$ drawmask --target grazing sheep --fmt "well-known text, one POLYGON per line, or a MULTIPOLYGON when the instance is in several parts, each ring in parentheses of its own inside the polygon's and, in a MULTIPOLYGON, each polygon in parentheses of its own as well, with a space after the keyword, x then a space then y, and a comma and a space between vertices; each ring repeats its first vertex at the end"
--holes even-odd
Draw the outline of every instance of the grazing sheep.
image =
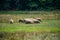
POLYGON ((19 22, 20 24, 20 22, 23 23, 29 24, 40 23, 40 19, 34 18, 24 18, 22 21, 20 18, 19 22))
POLYGON ((28 18, 27 18, 23 20, 25 21, 24 22, 27 24, 33 24, 34 23, 32 19, 28 18))
POLYGON ((26 24, 31 24, 36 23, 40 23, 40 21, 36 19, 30 18, 26 18, 25 21, 26 24))
POLYGON ((25 21, 21 19, 19 20, 19 24, 20 22, 23 23, 25 21))
POLYGON ((15 23, 14 22, 13 19, 10 19, 9 22, 11 24, 15 23))
POLYGON ((35 18, 38 20, 41 22, 41 18, 35 18))
POLYGON ((25 21, 26 24, 33 24, 33 22, 29 21, 25 21))
POLYGON ((34 23, 40 23, 40 21, 36 19, 33 19, 34 23))

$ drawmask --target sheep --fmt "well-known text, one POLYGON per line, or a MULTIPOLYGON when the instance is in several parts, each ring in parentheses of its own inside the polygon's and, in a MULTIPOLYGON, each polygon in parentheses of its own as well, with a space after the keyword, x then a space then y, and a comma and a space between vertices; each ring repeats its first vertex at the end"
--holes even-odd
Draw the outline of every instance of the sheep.
POLYGON ((25 23, 29 24, 27 23, 31 24, 36 23, 40 23, 40 21, 36 19, 30 18, 26 18, 25 21, 25 23))
POLYGON ((21 19, 19 20, 19 24, 20 22, 23 23, 24 21, 25 20, 21 19))
POLYGON ((40 21, 41 23, 41 18, 37 18, 33 17, 33 19, 36 19, 40 21))
POLYGON ((14 22, 13 18, 12 20, 11 18, 9 21, 10 24, 13 24, 14 22))
POLYGON ((40 21, 36 19, 32 19, 34 23, 40 23, 40 21))
POLYGON ((33 24, 33 22, 29 21, 25 21, 26 24, 33 24))
POLYGON ((20 18, 19 23, 22 22, 20 23, 32 24, 36 23, 40 23, 40 19, 34 18, 24 18, 23 20, 21 19, 20 18))
POLYGON ((38 20, 41 22, 41 18, 35 18, 38 20))
POLYGON ((33 24, 34 23, 32 19, 28 18, 27 18, 23 20, 25 21, 24 22, 27 24, 33 24))

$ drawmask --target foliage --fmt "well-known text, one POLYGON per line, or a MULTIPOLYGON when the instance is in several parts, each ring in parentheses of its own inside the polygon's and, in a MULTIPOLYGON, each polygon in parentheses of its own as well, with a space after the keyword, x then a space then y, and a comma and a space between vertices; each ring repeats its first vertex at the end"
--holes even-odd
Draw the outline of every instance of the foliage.
POLYGON ((56 9, 60 10, 60 0, 1 0, 0 3, 0 10, 58 10, 56 9))

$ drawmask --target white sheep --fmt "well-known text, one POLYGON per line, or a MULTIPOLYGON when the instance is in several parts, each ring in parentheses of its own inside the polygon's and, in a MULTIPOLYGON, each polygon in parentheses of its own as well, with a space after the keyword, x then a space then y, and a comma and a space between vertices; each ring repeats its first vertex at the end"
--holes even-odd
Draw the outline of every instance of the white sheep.
POLYGON ((25 17, 24 22, 28 24, 29 22, 29 24, 32 23, 30 24, 35 23, 40 23, 40 21, 36 19, 30 18, 26 18, 25 17))
POLYGON ((35 18, 41 22, 43 20, 40 18, 35 18))
POLYGON ((34 23, 40 23, 40 21, 36 19, 32 19, 34 23))
POLYGON ((34 23, 32 19, 30 18, 25 18, 24 21, 26 24, 33 24, 34 23))
POLYGON ((9 21, 10 24, 13 24, 14 22, 15 21, 11 18, 9 21))

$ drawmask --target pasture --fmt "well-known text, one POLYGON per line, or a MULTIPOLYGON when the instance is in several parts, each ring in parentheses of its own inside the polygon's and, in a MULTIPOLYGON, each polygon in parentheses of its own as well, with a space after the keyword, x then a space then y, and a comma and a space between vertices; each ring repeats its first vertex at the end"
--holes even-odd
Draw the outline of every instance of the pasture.
POLYGON ((30 12, 28 11, 21 12, 21 11, 16 11, 16 14, 15 11, 7 11, 7 12, 3 11, 3 12, 0 12, 0 31, 8 31, 9 32, 9 31, 20 31, 21 30, 30 32, 29 31, 45 31, 46 30, 46 31, 55 31, 57 30, 60 31, 60 12, 58 11, 45 12, 45 11, 30 11, 30 12), (25 24, 25 23, 20 23, 18 22, 19 19, 24 19, 24 18, 41 18, 42 22, 38 24, 25 24), (9 24, 9 19, 12 18, 14 20, 14 23, 13 24, 9 24), (20 15, 19 13, 21 13, 20 15), (18 15, 17 12, 18 12, 18 15), (6 14, 9 13, 9 14, 6 14), (11 13, 11 14, 10 14, 11 13), (42 30, 43 29, 43 30, 42 30))
POLYGON ((36 13, 32 13, 34 12, 28 14, 25 12, 27 14, 22 13, 24 14, 18 14, 21 13, 20 11, 17 15, 16 13, 18 12, 15 13, 15 10, 14 12, 10 12, 10 11, 6 13, 2 12, 0 12, 0 39, 2 40, 59 40, 60 38, 59 39, 60 35, 59 32, 60 34, 60 12, 59 11, 55 13, 56 12, 40 12, 42 13, 38 12, 38 15, 36 11, 36 13), (19 23, 18 21, 19 19, 23 19, 24 18, 41 18, 42 20, 42 22, 37 24, 31 24, 19 23), (14 23, 12 24, 9 23, 9 19, 12 18, 14 21, 14 23), (8 13, 9 13, 9 14, 8 15, 8 13), (11 13, 11 14, 10 15, 10 13, 11 13), (3 36, 2 37, 2 35, 3 35, 3 36), (46 37, 45 38, 45 36, 46 36, 46 37), (35 38, 36 38, 37 39, 35 39, 35 38))
POLYGON ((34 31, 38 32, 36 31, 44 31, 51 32, 51 31, 55 32, 60 31, 60 20, 43 20, 41 23, 37 24, 30 24, 18 23, 11 24, 7 23, 0 23, 0 31, 4 31, 11 32, 20 31, 18 30, 23 31, 29 32, 34 31))

